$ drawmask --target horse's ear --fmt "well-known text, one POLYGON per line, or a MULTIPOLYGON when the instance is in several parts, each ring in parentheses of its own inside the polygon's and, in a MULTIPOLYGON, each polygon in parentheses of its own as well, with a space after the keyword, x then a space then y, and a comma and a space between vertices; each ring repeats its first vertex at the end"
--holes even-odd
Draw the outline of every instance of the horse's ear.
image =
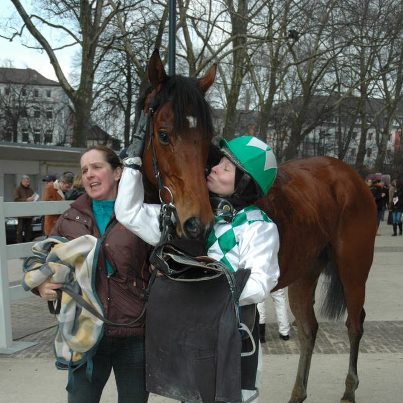
POLYGON ((168 77, 166 73, 160 57, 159 50, 155 49, 149 61, 148 66, 148 77, 151 84, 153 88, 157 88, 161 84, 162 84, 166 81, 168 77))
POLYGON ((197 80, 199 88, 204 92, 202 93, 206 93, 213 83, 216 77, 217 65, 215 62, 210 69, 208 71, 205 76, 197 80))

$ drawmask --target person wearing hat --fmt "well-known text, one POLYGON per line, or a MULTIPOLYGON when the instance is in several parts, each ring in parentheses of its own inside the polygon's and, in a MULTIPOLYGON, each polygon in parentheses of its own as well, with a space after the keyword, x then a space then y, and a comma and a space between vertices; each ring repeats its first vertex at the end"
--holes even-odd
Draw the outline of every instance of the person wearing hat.
MULTIPOLYGON (((278 256, 279 246, 279 236, 276 224, 261 210, 253 204, 268 193, 277 175, 277 162, 271 147, 256 137, 248 136, 241 136, 230 141, 220 140, 221 159, 211 170, 207 178, 207 186, 210 192, 215 221, 207 240, 206 248, 208 256, 225 264, 230 271, 235 272, 242 269, 250 269, 250 275, 243 289, 239 299, 240 306, 261 303, 269 296, 271 290, 277 285, 279 274, 278 256)), ((141 168, 142 142, 136 138, 128 150, 128 157, 123 161, 125 168, 120 182, 118 195, 115 206, 116 217, 124 226, 150 244, 155 245, 160 239, 159 221, 160 205, 144 204, 141 168)), ((253 401, 256 397, 256 371, 253 386, 242 390, 243 400, 253 401)), ((258 345, 258 332, 254 335, 258 345)), ((259 322, 255 320, 255 327, 259 322)))
POLYGON ((57 177, 53 175, 49 175, 45 176, 42 180, 43 182, 47 182, 47 183, 56 181, 57 177))
MULTIPOLYGON (((72 186, 74 178, 74 174, 71 172, 64 172, 59 178, 53 182, 50 181, 46 186, 44 191, 43 198, 44 201, 58 201, 65 200, 65 194, 72 186)), ((49 236, 54 226, 60 215, 45 215, 44 222, 44 232, 46 236, 49 236)))

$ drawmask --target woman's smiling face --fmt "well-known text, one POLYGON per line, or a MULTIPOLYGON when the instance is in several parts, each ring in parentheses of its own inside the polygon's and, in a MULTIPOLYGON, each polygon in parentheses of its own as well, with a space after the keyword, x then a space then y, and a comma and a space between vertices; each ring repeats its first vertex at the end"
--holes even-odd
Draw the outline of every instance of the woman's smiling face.
POLYGON ((209 191, 224 197, 232 195, 234 193, 235 181, 235 177, 236 167, 228 158, 224 156, 217 165, 212 168, 210 173, 207 178, 207 184, 209 191))
POLYGON ((81 165, 82 179, 83 185, 87 193, 92 199, 99 200, 115 200, 117 194, 118 182, 121 176, 122 169, 119 167, 114 170, 110 164, 106 161, 104 153, 102 151, 93 149, 83 154, 80 161, 81 165))

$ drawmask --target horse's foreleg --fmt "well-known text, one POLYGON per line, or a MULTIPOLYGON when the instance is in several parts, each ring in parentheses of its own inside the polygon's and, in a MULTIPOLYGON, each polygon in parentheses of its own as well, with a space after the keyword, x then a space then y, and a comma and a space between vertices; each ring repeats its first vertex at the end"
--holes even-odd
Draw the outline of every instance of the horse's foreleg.
POLYGON ((316 285, 316 280, 314 283, 310 282, 307 284, 301 281, 297 281, 289 286, 288 291, 290 307, 292 312, 295 317, 298 329, 298 337, 300 345, 300 354, 297 373, 295 382, 289 403, 301 403, 307 398, 307 386, 313 350, 315 343, 318 326, 313 307, 313 298, 316 285))

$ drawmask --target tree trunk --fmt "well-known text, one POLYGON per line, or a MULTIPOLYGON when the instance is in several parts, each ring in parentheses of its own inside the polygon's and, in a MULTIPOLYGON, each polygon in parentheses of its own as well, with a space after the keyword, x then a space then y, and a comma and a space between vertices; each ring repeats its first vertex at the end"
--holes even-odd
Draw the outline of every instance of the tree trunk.
POLYGON ((89 131, 91 127, 90 123, 91 109, 92 101, 84 100, 78 100, 74 103, 75 111, 75 120, 74 124, 73 133, 72 146, 74 147, 87 148, 87 138, 89 131))
POLYGON ((234 136, 236 124, 236 107, 238 102, 241 86, 245 72, 246 50, 247 17, 248 9, 248 0, 240 0, 238 3, 238 7, 235 11, 233 0, 227 1, 231 16, 232 23, 233 49, 233 70, 230 89, 227 99, 227 109, 224 123, 223 136, 226 138, 231 138, 234 136))

